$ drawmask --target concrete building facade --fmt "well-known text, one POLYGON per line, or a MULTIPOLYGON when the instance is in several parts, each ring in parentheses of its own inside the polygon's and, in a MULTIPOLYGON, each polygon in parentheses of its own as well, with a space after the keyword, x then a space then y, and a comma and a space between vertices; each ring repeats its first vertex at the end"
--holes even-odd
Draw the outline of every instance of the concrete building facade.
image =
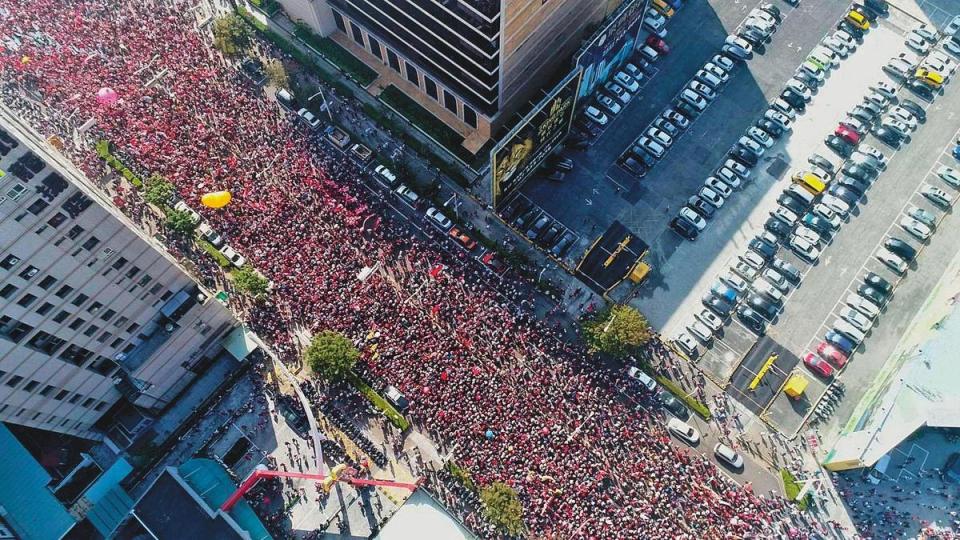
POLYGON ((515 113, 528 103, 542 97, 538 93, 562 67, 569 67, 571 56, 596 24, 615 10, 623 0, 280 0, 291 17, 300 19, 322 35, 331 37, 390 80, 395 85, 468 139, 485 141, 510 122, 515 113))
POLYGON ((101 437, 94 424, 110 411, 121 408, 150 412, 160 411, 220 354, 222 338, 239 324, 227 308, 201 291, 188 274, 102 197, 80 181, 58 161, 40 159, 36 142, 16 137, 12 128, 0 131, 0 317, 0 421, 94 439, 101 437))

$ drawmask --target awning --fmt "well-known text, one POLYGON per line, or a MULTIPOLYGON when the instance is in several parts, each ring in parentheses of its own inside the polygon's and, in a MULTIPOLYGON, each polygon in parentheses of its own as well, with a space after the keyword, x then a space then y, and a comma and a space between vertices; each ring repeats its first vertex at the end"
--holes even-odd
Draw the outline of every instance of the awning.
POLYGON ((221 345, 238 361, 243 361, 247 356, 258 348, 258 344, 253 338, 253 334, 248 331, 244 326, 239 326, 232 331, 221 341, 221 345))

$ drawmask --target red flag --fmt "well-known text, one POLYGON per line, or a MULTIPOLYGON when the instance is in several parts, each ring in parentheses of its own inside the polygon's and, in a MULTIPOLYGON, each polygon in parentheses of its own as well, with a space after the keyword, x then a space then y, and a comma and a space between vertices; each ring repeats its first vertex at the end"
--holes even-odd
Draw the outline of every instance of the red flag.
POLYGON ((444 268, 442 264, 438 264, 429 271, 430 278, 431 277, 435 279, 438 279, 444 268))
POLYGON ((432 315, 437 316, 440 310, 440 306, 439 304, 432 306, 431 311, 432 315))

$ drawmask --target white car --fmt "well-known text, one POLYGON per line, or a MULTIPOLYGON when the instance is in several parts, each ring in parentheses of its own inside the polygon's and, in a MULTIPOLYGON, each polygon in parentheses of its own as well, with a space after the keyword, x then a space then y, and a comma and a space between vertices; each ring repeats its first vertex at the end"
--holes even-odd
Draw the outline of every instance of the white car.
POLYGON ((712 100, 715 99, 717 94, 713 88, 701 82, 697 81, 691 81, 688 86, 692 90, 696 92, 704 97, 708 100, 712 100))
POLYGON ((703 70, 711 74, 717 78, 723 83, 727 82, 729 78, 728 70, 712 62, 709 62, 704 65, 703 70))
POLYGON ((312 113, 305 108, 301 108, 297 113, 312 129, 317 129, 320 125, 320 120, 312 113))
POLYGON ((382 180, 388 186, 394 185, 397 181, 397 177, 390 169, 383 165, 379 165, 374 168, 374 172, 377 178, 382 180))
POLYGON ((201 222, 201 217, 199 213, 198 213, 187 205, 184 201, 179 201, 174 205, 174 209, 187 214, 189 217, 191 222, 196 225, 201 222))
POLYGON ((733 196, 733 189, 715 176, 709 176, 703 183, 703 185, 717 192, 725 199, 729 199, 732 194, 733 196))
POLYGON ((675 125, 681 129, 686 129, 689 125, 689 119, 684 116, 678 112, 672 109, 669 109, 661 113, 661 118, 666 120, 675 125))
POLYGON ((920 26, 910 32, 917 35, 926 41, 930 43, 935 43, 940 37, 940 33, 934 28, 929 25, 925 24, 921 24, 920 26))
POLYGON ((957 61, 942 50, 937 49, 931 52, 926 60, 936 62, 944 66, 944 69, 951 75, 957 70, 957 61))
POLYGON ((812 98, 812 90, 808 86, 798 79, 792 78, 786 83, 786 87, 790 89, 794 92, 798 94, 803 98, 805 102, 810 102, 812 98))
POLYGON ((741 177, 745 179, 750 176, 750 169, 745 166, 741 163, 735 160, 731 159, 727 159, 722 166, 729 168, 741 177))
POLYGON ((890 110, 887 118, 891 118, 905 124, 911 131, 915 131, 918 126, 918 120, 911 112, 904 108, 898 106, 890 110))
POLYGON ((791 227, 796 224, 796 223, 799 218, 797 214, 787 208, 782 206, 778 206, 774 211, 770 212, 771 216, 780 220, 791 227))
POLYGON ((591 120, 602 126, 607 124, 609 120, 606 114, 601 111, 597 108, 593 106, 588 106, 584 112, 585 116, 591 120))
MULTIPOLYGON (((885 116, 881 122, 881 126, 895 130, 905 134, 908 134, 911 130, 909 125, 901 121, 890 116, 885 116)), ((909 141, 909 135, 907 136, 907 141, 909 141)))
POLYGON ((796 228, 794 232, 795 236, 802 238, 806 240, 812 244, 817 246, 821 243, 822 239, 820 235, 811 229, 805 226, 801 225, 796 228))
POLYGON ((657 389, 657 384, 655 380, 638 368, 634 366, 630 366, 627 371, 627 375, 649 391, 652 392, 657 389))
POLYGON ((820 203, 813 207, 813 212, 819 217, 827 221, 831 228, 835 230, 838 229, 841 224, 841 219, 832 209, 820 203))
POLYGON ((880 312, 880 308, 870 301, 863 297, 856 294, 849 294, 846 299, 846 304, 855 309, 864 315, 872 319, 876 318, 880 312))
POLYGON ((705 98, 696 92, 689 88, 685 88, 681 93, 681 99, 691 105, 698 110, 702 111, 707 107, 708 103, 705 98))
POLYGON ((698 350, 698 346, 695 340, 685 333, 681 332, 674 340, 674 343, 686 354, 691 357, 697 356, 698 350))
POLYGON ((724 202, 724 198, 711 188, 707 187, 704 187, 699 190, 698 195, 716 208, 718 209, 722 207, 724 202))
POLYGON ((744 460, 742 456, 729 447, 721 443, 715 445, 713 452, 716 458, 720 461, 722 461, 734 469, 741 469, 744 465, 744 460))
POLYGON ((822 45, 828 48, 843 58, 845 58, 850 54, 850 50, 844 42, 835 36, 829 36, 821 41, 822 45))
POLYGON ((885 248, 880 247, 875 254, 875 258, 887 266, 896 273, 901 275, 907 271, 907 263, 898 255, 885 248))
POLYGON ((858 149, 859 152, 863 153, 872 157, 879 162, 878 169, 885 169, 887 164, 887 159, 884 153, 875 147, 868 144, 861 144, 858 149))
POLYGON ((687 206, 685 206, 679 210, 679 216, 693 224, 698 231, 703 231, 706 227, 707 224, 704 218, 687 206))
POLYGON ((948 40, 944 40, 941 46, 943 50, 952 54, 956 56, 960 57, 960 42, 950 39, 946 39, 948 40))
POLYGON ((755 126, 749 128, 746 135, 766 148, 770 148, 774 144, 774 140, 768 133, 755 126))
POLYGON ((630 92, 637 92, 639 89, 639 83, 633 77, 622 71, 616 74, 614 78, 616 82, 623 86, 627 90, 630 92))
POLYGON ((725 39, 725 44, 744 52, 748 54, 748 55, 753 52, 753 47, 750 42, 747 41, 739 36, 731 34, 725 39))
POLYGON ((822 45, 818 45, 813 49, 808 57, 821 62, 823 64, 828 66, 835 67, 839 64, 840 59, 837 53, 829 48, 822 45))
POLYGON ((450 229, 453 225, 452 221, 443 214, 435 207, 430 207, 426 212, 426 216, 440 228, 445 231, 450 229))
POLYGON ((792 120, 782 113, 772 108, 768 108, 764 114, 764 118, 777 124, 785 130, 789 130, 792 124, 792 120))
POLYGON ((849 214, 850 206, 844 201, 830 194, 826 194, 822 196, 821 203, 842 218, 844 218, 849 214))
POLYGON ((791 105, 781 98, 775 98, 771 103, 771 107, 775 110, 780 112, 786 116, 792 121, 796 119, 796 112, 791 105))
POLYGON ((655 11, 651 9, 647 11, 642 24, 650 30, 657 32, 664 28, 666 22, 666 18, 655 11))
POLYGON ((944 29, 944 34, 951 36, 957 37, 958 32, 960 32, 960 15, 957 15, 950 21, 944 29))
POLYGON ((769 268, 763 271, 763 278, 770 284, 777 288, 781 293, 786 294, 790 289, 789 283, 784 276, 772 268, 769 268))
POLYGON ((609 94, 617 99, 624 104, 628 103, 633 96, 621 86, 613 81, 609 81, 604 86, 604 90, 609 94))
POLYGON ((712 73, 707 71, 703 69, 701 69, 696 72, 694 78, 708 85, 713 88, 718 88, 722 83, 721 79, 712 73))
POLYGON ((669 147, 673 143, 673 138, 668 134, 664 131, 657 128, 649 128, 645 134, 649 137, 655 140, 665 147, 669 147))
POLYGON ((868 332, 872 324, 870 319, 860 312, 852 308, 848 308, 840 312, 840 317, 842 318, 864 333, 868 332))
POLYGON ((817 260, 820 254, 820 250, 814 245, 802 238, 794 236, 791 240, 790 244, 795 253, 809 262, 812 262, 817 260))
POLYGON ((762 270, 766 263, 766 261, 757 253, 751 250, 749 250, 739 257, 741 261, 751 266, 759 271, 762 270))
POLYGON ((740 276, 730 273, 722 274, 719 279, 725 284, 730 287, 739 294, 743 294, 748 287, 748 283, 740 276))
POLYGON ((808 59, 803 62, 798 70, 805 72, 819 82, 821 82, 825 79, 826 73, 824 69, 819 65, 808 59))
POLYGON ((622 109, 622 105, 612 98, 608 96, 604 95, 600 95, 597 99, 600 106, 608 112, 614 115, 618 114, 622 109))
POLYGON ((717 170, 717 177, 724 183, 734 189, 739 189, 742 184, 740 177, 727 167, 722 167, 717 170))
POLYGON ((219 249, 219 250, 235 267, 240 268, 244 266, 246 261, 244 257, 238 253, 229 245, 226 245, 219 249))
POLYGON ((399 197, 410 205, 414 206, 418 203, 419 199, 419 195, 406 185, 401 183, 395 190, 395 192, 399 197))
POLYGON ((732 72, 735 69, 736 65, 731 59, 723 55, 717 54, 711 59, 711 63, 715 64, 724 70, 728 73, 732 72))
POLYGON ((758 156, 762 156, 766 149, 766 147, 762 145, 758 142, 748 136, 743 136, 738 140, 738 144, 746 148, 754 153, 758 156))
POLYGON ((870 89, 885 96, 886 97, 891 100, 895 97, 898 89, 888 82, 884 81, 879 81, 869 88, 870 89))
POLYGON ((197 228, 197 232, 207 241, 215 247, 220 248, 223 244, 223 238, 206 223, 202 221, 197 228))
POLYGON ((947 166, 942 166, 937 170, 937 175, 946 183, 955 188, 960 188, 960 174, 957 170, 947 166))
POLYGON ((921 67, 939 74, 948 82, 953 72, 948 64, 933 57, 933 53, 924 60, 924 61, 921 67))
POLYGON ((667 430, 688 444, 692 446, 699 444, 700 439, 700 435, 698 431, 688 424, 676 418, 669 419, 667 426, 667 430))
POLYGON ((707 326, 698 321, 695 321, 686 327, 689 332, 704 344, 710 344, 713 338, 713 334, 707 326))
POLYGON ((651 139, 651 138, 645 136, 640 138, 637 144, 649 153, 655 158, 659 159, 665 154, 666 148, 658 142, 651 139))
POLYGON ((709 328, 715 333, 721 330, 723 326, 723 321, 714 313, 708 309, 704 309, 703 311, 695 315, 698 320, 709 328))
POLYGON ((925 241, 932 235, 932 231, 930 227, 914 218, 905 215, 899 222, 900 227, 913 236, 920 240, 925 241))
POLYGON ((832 37, 842 43, 847 47, 850 52, 852 52, 856 49, 858 44, 855 38, 847 32, 843 30, 839 30, 833 33, 832 37))
POLYGON ((943 190, 925 183, 921 189, 921 194, 933 202, 944 207, 948 207, 952 205, 953 197, 943 190))
POLYGON ((756 279, 759 274, 759 271, 751 266, 741 261, 739 261, 736 265, 731 268, 733 272, 744 278, 745 280, 752 281, 756 279))
POLYGON ((906 45, 921 55, 927 54, 930 48, 930 43, 926 41, 915 29, 909 33, 905 41, 906 45))

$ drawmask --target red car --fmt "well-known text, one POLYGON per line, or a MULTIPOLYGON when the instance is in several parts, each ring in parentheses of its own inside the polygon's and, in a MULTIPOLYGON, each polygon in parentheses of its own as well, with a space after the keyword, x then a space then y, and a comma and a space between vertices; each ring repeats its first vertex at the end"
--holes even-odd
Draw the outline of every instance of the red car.
POLYGON ((807 367, 821 377, 828 378, 832 377, 834 371, 832 366, 825 360, 816 354, 814 353, 809 353, 804 356, 803 361, 807 367))
POLYGON ((839 369, 843 367, 848 361, 848 356, 842 351, 830 344, 824 341, 819 344, 817 348, 817 352, 821 357, 829 360, 839 369))
POLYGON ((655 35, 651 35, 646 39, 645 43, 649 46, 654 49, 661 54, 669 54, 670 48, 666 42, 662 39, 655 35))
POLYGON ((464 233, 458 228, 454 227, 448 232, 449 236, 453 238, 465 248, 469 251, 474 249, 477 245, 477 242, 464 233))
POLYGON ((839 136, 848 142, 854 145, 859 144, 861 138, 860 134, 848 126, 844 124, 840 124, 835 131, 835 135, 839 136))

